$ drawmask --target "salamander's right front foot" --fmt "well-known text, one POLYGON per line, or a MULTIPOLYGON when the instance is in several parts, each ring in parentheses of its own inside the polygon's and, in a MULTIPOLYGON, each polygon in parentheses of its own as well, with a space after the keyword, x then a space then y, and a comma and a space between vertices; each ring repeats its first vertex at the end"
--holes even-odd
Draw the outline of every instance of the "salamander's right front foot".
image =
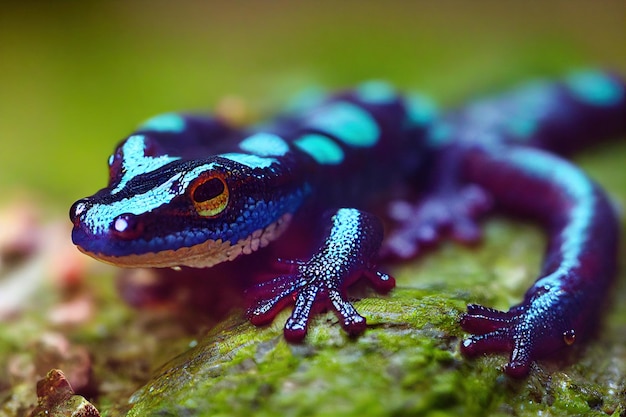
POLYGON ((256 286, 247 292, 253 303, 248 312, 248 316, 252 323, 258 325, 266 324, 274 318, 278 312, 290 304, 296 302, 293 311, 284 328, 285 337, 291 341, 301 341, 306 334, 308 323, 313 315, 328 308, 332 309, 340 320, 343 328, 351 335, 362 333, 366 326, 366 320, 356 310, 346 296, 346 290, 348 286, 364 275, 379 292, 387 292, 395 286, 395 280, 388 275, 375 269, 369 260, 376 255, 382 238, 382 228, 379 221, 372 215, 353 209, 339 209, 331 220, 332 224, 329 232, 323 244, 309 260, 288 262, 296 269, 292 272, 256 286))
POLYGON ((247 314, 252 323, 256 325, 262 325, 270 322, 283 308, 294 302, 294 308, 284 327, 284 334, 289 341, 297 342, 303 339, 306 334, 309 321, 317 313, 331 308, 340 320, 341 325, 347 333, 354 335, 362 333, 366 327, 366 319, 360 315, 346 296, 346 284, 358 279, 359 275, 364 275, 369 279, 373 286, 385 293, 394 287, 395 282, 393 278, 384 273, 368 269, 356 271, 349 275, 336 274, 334 265, 325 264, 321 266, 319 259, 297 264, 297 270, 294 274, 280 276, 268 282, 261 284, 249 291, 254 301, 247 314))

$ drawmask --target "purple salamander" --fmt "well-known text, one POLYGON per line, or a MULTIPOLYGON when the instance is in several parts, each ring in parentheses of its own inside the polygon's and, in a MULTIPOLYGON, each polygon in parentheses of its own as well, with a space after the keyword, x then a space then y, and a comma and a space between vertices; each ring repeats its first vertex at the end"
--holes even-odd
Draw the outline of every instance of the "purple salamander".
POLYGON ((81 251, 105 262, 126 267, 210 267, 231 260, 252 276, 259 272, 244 264, 247 256, 269 245, 297 259, 281 261, 290 269, 251 288, 252 301, 247 315, 254 324, 269 323, 282 308, 295 304, 284 330, 289 341, 302 340, 311 316, 322 309, 333 309, 348 334, 362 333, 367 323, 347 299, 345 288, 364 275, 378 291, 385 292, 394 287, 394 280, 375 265, 388 258, 408 259, 448 234, 461 242, 475 242, 481 237, 477 219, 494 207, 537 220, 547 231, 548 247, 540 276, 519 304, 504 312, 473 304, 461 318, 461 326, 472 335, 461 343, 461 351, 468 356, 500 351, 511 352, 506 373, 517 378, 528 373, 531 362, 586 337, 616 271, 618 222, 604 192, 579 169, 561 157, 598 140, 626 134, 626 86, 618 76, 600 71, 580 71, 556 82, 536 81, 498 96, 478 100, 440 115, 430 101, 419 95, 400 95, 387 83, 374 81, 329 97, 296 112, 287 112, 269 123, 247 129, 235 128, 218 118, 168 113, 149 120, 119 145, 109 160, 110 178, 108 186, 71 206, 72 238, 81 251), (427 193, 416 201, 393 204, 389 214, 382 210, 374 216, 381 203, 402 196, 410 199, 419 187, 427 193), (385 236, 379 216, 387 219, 391 229, 385 236), (305 233, 285 233, 298 229, 305 233))

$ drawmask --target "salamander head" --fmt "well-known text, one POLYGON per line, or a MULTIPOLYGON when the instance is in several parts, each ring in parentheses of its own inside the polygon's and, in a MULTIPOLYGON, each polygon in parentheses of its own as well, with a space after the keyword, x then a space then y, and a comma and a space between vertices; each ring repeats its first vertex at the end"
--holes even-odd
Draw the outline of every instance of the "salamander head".
POLYGON ((81 251, 104 262, 127 267, 170 267, 179 266, 206 267, 250 253, 276 239, 287 226, 292 214, 299 206, 306 192, 303 186, 285 180, 281 164, 277 159, 240 153, 222 154, 199 160, 186 160, 165 155, 133 157, 132 162, 128 157, 132 136, 121 145, 109 161, 111 176, 109 186, 88 197, 75 202, 70 210, 70 218, 74 226, 71 238, 81 251), (127 147, 126 158, 119 149, 127 147))

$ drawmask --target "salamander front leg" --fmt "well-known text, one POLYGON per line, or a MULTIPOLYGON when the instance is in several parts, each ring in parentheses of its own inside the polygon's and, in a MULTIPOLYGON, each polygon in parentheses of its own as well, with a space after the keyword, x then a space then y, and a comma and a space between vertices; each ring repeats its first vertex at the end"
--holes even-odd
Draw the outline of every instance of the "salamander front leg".
POLYGON ((330 228, 318 250, 306 261, 291 261, 294 267, 294 271, 254 287, 248 293, 253 302, 248 311, 248 316, 253 324, 258 325, 266 324, 273 319, 278 312, 288 305, 295 302, 293 311, 284 328, 285 337, 291 341, 298 341, 304 338, 310 318, 319 311, 331 308, 340 320, 343 328, 350 334, 359 334, 366 329, 366 320, 356 310, 346 296, 346 288, 362 276, 366 276, 377 291, 386 293, 394 287, 395 281, 392 277, 375 269, 370 260, 376 256, 382 240, 382 227, 378 219, 372 215, 353 209, 340 209, 332 216, 330 228))
POLYGON ((452 189, 436 190, 425 196, 420 202, 413 204, 402 201, 392 203, 389 208, 389 215, 398 224, 386 239, 383 251, 383 256, 393 258, 407 259, 419 255, 422 250, 440 241, 444 235, 449 235, 458 242, 469 244, 479 241, 482 235, 477 219, 491 208, 491 198, 480 187, 473 185, 459 186, 452 189))

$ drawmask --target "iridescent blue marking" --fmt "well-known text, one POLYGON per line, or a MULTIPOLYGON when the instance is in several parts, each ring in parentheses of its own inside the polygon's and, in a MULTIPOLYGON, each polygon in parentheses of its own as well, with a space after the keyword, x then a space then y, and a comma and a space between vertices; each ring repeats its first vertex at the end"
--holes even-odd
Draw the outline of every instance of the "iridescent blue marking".
POLYGON ((344 158, 344 153, 340 146, 330 138, 319 134, 306 134, 295 140, 294 145, 314 158, 319 164, 328 165, 336 165, 341 163, 344 158))
POLYGON ((179 157, 172 157, 167 155, 155 156, 145 156, 145 135, 131 135, 122 145, 122 155, 121 172, 123 172, 122 178, 115 188, 110 193, 115 194, 122 190, 127 185, 128 181, 138 175, 153 171, 173 161, 180 159, 179 157))
POLYGON ((174 113, 163 113, 165 114, 158 115, 149 119, 140 125, 139 130, 149 130, 161 132, 180 133, 184 131, 186 124, 184 118, 178 114, 174 113))
POLYGON ((289 146, 282 138, 274 134, 260 132, 262 133, 257 133, 243 140, 239 143, 239 147, 244 151, 261 157, 274 156, 284 156, 289 150, 289 146))
POLYGON ((184 193, 189 184, 201 174, 206 171, 214 168, 215 163, 205 164, 187 172, 180 172, 175 174, 169 178, 164 179, 159 185, 142 194, 137 194, 112 202, 105 204, 94 204, 84 216, 84 223, 96 234, 104 233, 109 229, 115 218, 122 214, 128 213, 138 215, 154 210, 171 202, 173 198, 184 193))
POLYGON ((513 135, 513 139, 524 140, 524 141, 531 137, 536 130, 538 126, 537 120, 533 119, 520 117, 520 118, 509 121, 508 128, 509 132, 513 135))
POLYGON ((546 180, 555 183, 568 194, 573 204, 566 227, 562 232, 563 239, 561 249, 563 260, 558 269, 551 274, 536 282, 535 286, 541 286, 545 285, 558 286, 562 283, 562 277, 570 270, 578 266, 582 255, 581 251, 584 246, 584 241, 589 235, 589 228, 594 215, 593 208, 595 200, 593 185, 583 172, 570 163, 547 153, 531 149, 522 149, 507 150, 507 160, 519 166, 527 172, 546 180))
POLYGON ((453 138, 453 134, 454 130, 452 125, 447 122, 438 122, 433 125, 429 131, 426 139, 429 146, 436 148, 444 146, 452 142, 453 138))
POLYGON ((614 105, 623 99, 625 92, 617 82, 602 72, 590 70, 577 72, 567 77, 566 82, 569 87, 579 99, 600 106, 609 106, 614 105))
POLYGON ((554 101, 559 96, 554 85, 542 80, 536 80, 520 87, 507 94, 495 99, 488 98, 474 103, 469 107, 466 113, 470 119, 471 124, 482 128, 486 131, 505 131, 510 135, 509 139, 516 140, 521 142, 529 140, 536 131, 546 114, 550 114, 553 108, 559 104, 554 101))
POLYGON ((502 113, 502 122, 509 133, 513 135, 512 139, 523 141, 530 139, 537 130, 546 114, 550 114, 553 109, 561 104, 555 101, 560 96, 555 85, 544 80, 535 80, 520 87, 504 97, 504 103, 511 109, 502 113))
POLYGON ((309 128, 318 129, 323 132, 333 136, 347 145, 357 147, 367 147, 372 146, 377 143, 380 133, 378 125, 371 115, 365 110, 353 104, 346 102, 338 102, 329 104, 313 114, 305 125, 309 128))
POLYGON ((410 121, 415 125, 419 127, 427 125, 437 116, 438 110, 434 102, 427 98, 419 94, 410 94, 405 98, 405 103, 410 121))
MULTIPOLYGON (((125 256, 131 254, 143 254, 151 252, 156 253, 167 250, 176 250, 182 247, 192 247, 210 240, 235 242, 248 237, 254 232, 272 223, 286 213, 294 213, 302 203, 309 189, 304 186, 289 195, 278 199, 269 201, 257 200, 250 198, 246 201, 240 216, 232 222, 215 225, 215 228, 177 230, 170 234, 154 237, 148 241, 141 239, 118 242, 114 244, 105 239, 91 239, 87 242, 89 246, 89 251, 96 253, 103 253, 111 256, 125 256)), ((132 212, 138 215, 168 203, 177 195, 185 191, 160 193, 152 192, 134 196, 130 199, 117 202, 111 207, 104 205, 96 205, 92 207, 87 215, 88 219, 85 223, 94 234, 99 234, 107 231, 114 220, 120 214, 132 212), (150 206, 143 206, 146 202, 150 206)), ((208 164, 187 173, 182 179, 185 183, 185 188, 194 179, 192 176, 201 174, 202 169, 207 169, 208 164)), ((181 172, 167 180, 161 187, 171 186, 173 182, 181 179, 181 172)))
POLYGON ((520 108, 524 111, 531 111, 534 113, 543 113, 545 109, 553 105, 555 97, 559 94, 556 93, 557 88, 554 84, 542 79, 538 79, 527 83, 509 93, 505 98, 512 101, 520 108))
POLYGON ((247 166, 250 168, 266 168, 278 161, 274 158, 262 157, 255 155, 246 154, 240 153, 227 153, 218 155, 219 156, 247 166))
POLYGON ((380 80, 371 80, 361 84, 357 87, 356 92, 360 99, 371 104, 383 104, 391 102, 397 98, 397 94, 395 88, 388 82, 380 80))
POLYGON ((333 217, 333 226, 331 229, 331 233, 327 240, 330 242, 341 242, 333 252, 335 256, 344 256, 343 262, 349 262, 348 256, 350 256, 350 245, 346 238, 354 238, 364 233, 360 228, 361 224, 361 214, 358 209, 350 208, 342 208, 337 211, 333 217))

